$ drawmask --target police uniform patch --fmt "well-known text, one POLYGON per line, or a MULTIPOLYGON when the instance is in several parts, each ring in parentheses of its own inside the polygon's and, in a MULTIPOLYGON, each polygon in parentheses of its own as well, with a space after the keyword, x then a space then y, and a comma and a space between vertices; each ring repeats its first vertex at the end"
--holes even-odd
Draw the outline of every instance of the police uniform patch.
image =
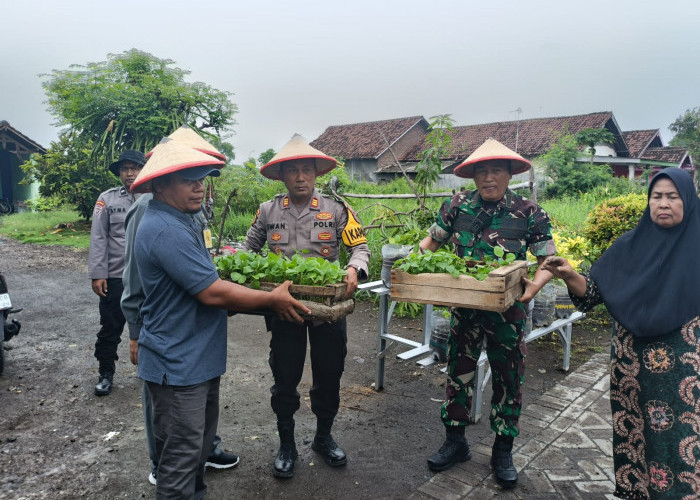
POLYGON ((327 220, 332 219, 333 215, 331 213, 327 212, 319 212, 315 217, 316 219, 321 220, 327 220))
POLYGON ((310 206, 312 208, 318 208, 319 206, 319 199, 315 197, 313 197, 311 201, 310 206))
POLYGON ((290 201, 289 197, 287 196, 285 196, 282 203, 282 206, 285 208, 289 207, 290 201))
POLYGON ((94 216, 99 216, 104 208, 106 203, 102 200, 98 200, 96 203, 94 210, 94 216))
POLYGON ((274 241, 279 241, 282 237, 280 233, 276 232, 272 234, 270 238, 274 241))
POLYGON ((330 232, 322 232, 318 234, 318 239, 323 241, 327 241, 331 240, 332 236, 330 232))
POLYGON ((348 221, 342 233, 342 239, 345 245, 349 247, 353 247, 368 242, 361 225, 358 221, 353 211, 346 205, 348 216, 348 221))
POLYGON ((326 256, 327 256, 330 254, 331 250, 329 246, 322 246, 320 249, 320 254, 325 257, 326 256))

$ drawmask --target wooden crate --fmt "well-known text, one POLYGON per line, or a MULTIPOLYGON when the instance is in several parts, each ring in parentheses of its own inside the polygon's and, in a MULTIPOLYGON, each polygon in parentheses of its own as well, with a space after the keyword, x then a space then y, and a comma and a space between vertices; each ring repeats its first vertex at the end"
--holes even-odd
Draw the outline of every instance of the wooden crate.
POLYGON ((482 282, 470 276, 462 275, 456 278, 449 274, 427 273, 413 275, 396 269, 391 270, 391 279, 390 296, 393 301, 429 304, 441 306, 451 306, 503 312, 513 305, 515 301, 521 297, 524 290, 522 279, 527 274, 527 261, 517 261, 513 263, 493 270, 482 282))

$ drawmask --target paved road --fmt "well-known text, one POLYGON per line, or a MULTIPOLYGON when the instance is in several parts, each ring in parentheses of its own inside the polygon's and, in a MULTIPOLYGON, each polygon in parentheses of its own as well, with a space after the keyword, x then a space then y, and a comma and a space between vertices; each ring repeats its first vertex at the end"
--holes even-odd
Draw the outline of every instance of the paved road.
POLYGON ((471 444, 473 459, 434 476, 409 497, 414 500, 440 499, 447 500, 503 498, 508 499, 545 500, 563 499, 572 500, 613 499, 614 482, 612 454, 612 421, 609 398, 609 353, 600 353, 595 355, 556 386, 544 393, 535 401, 524 409, 521 418, 521 434, 515 441, 514 462, 519 471, 519 485, 513 490, 502 490, 496 483, 489 464, 493 434, 471 444))

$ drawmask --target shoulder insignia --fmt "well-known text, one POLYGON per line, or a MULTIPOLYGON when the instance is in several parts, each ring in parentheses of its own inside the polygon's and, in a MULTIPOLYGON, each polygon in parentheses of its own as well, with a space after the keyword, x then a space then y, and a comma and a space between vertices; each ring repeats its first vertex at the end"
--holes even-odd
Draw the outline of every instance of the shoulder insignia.
POLYGON ((252 226, 256 223, 258 219, 261 212, 260 209, 258 209, 252 222, 251 225, 252 226))
POLYGON ((363 243, 367 243, 367 239, 361 226, 354 213, 346 203, 348 215, 348 221, 342 233, 342 239, 345 245, 349 247, 353 247, 363 243))
POLYGON ((319 207, 319 200, 317 197, 313 197, 311 200, 310 207, 314 209, 319 207))
POLYGON ((289 196, 285 195, 284 200, 283 198, 282 206, 285 208, 289 207, 290 203, 290 199, 289 196))
POLYGON ((321 220, 328 220, 333 218, 333 216, 331 213, 327 212, 319 212, 315 217, 316 219, 321 220))

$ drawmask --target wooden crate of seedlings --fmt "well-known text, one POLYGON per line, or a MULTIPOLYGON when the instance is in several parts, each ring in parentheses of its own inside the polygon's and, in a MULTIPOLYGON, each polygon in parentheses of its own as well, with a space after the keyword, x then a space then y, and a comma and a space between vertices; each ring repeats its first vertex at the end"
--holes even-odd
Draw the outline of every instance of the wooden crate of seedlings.
POLYGON ((392 268, 391 275, 390 297, 393 301, 418 303, 478 309, 499 312, 503 312, 513 305, 515 301, 521 297, 524 291, 522 279, 527 273, 527 261, 515 261, 509 264, 499 267, 488 273, 483 282, 469 275, 460 275, 454 278, 451 274, 433 273, 412 274, 392 268))
MULTIPOLYGON (((299 300, 313 312, 309 315, 304 315, 305 319, 320 321, 337 321, 354 311, 354 299, 342 300, 347 288, 346 283, 340 281, 344 275, 344 271, 340 269, 337 263, 332 263, 320 258, 305 258, 297 254, 291 259, 271 253, 264 256, 239 250, 235 254, 215 259, 217 270, 221 278, 252 288, 269 291, 279 286, 281 281, 286 280, 317 283, 331 283, 323 285, 293 284, 289 287, 290 294, 299 300)), ((264 314, 264 311, 255 311, 250 314, 264 314)))

